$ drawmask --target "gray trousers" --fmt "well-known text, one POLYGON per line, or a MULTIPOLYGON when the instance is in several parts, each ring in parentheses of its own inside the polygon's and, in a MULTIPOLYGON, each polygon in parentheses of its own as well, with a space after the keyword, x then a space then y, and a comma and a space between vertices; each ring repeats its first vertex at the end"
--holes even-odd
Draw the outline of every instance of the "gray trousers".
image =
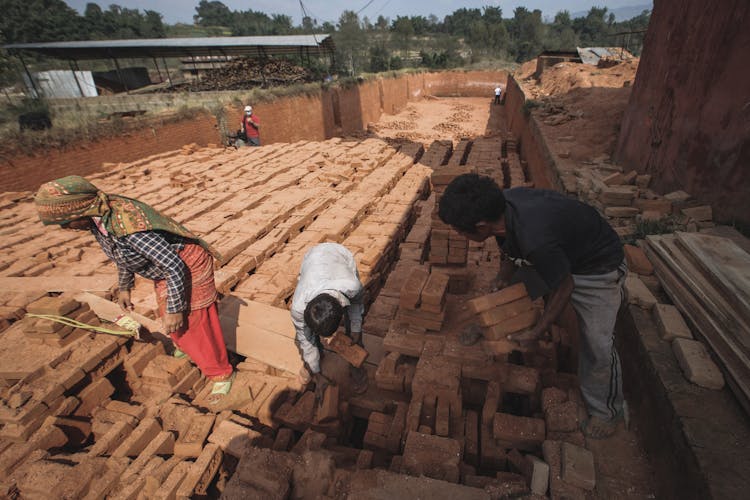
POLYGON ((606 420, 612 419, 622 412, 623 406, 622 379, 620 360, 614 345, 614 328, 619 308, 623 298, 623 288, 627 267, 624 261, 616 271, 600 275, 573 275, 574 285, 571 301, 578 317, 580 333, 579 378, 582 394, 589 414, 606 420))

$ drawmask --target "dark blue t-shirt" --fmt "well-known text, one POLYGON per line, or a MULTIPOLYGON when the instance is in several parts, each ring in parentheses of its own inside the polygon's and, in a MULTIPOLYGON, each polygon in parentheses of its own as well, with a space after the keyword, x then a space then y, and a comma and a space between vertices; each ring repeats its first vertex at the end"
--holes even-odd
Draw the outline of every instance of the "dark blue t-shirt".
POLYGON ((502 251, 512 259, 521 259, 533 266, 552 291, 556 289, 567 274, 592 275, 614 271, 624 259, 622 244, 617 234, 603 217, 591 206, 549 190, 522 188, 503 190, 506 202, 505 218, 506 226, 506 238, 496 238, 502 251))

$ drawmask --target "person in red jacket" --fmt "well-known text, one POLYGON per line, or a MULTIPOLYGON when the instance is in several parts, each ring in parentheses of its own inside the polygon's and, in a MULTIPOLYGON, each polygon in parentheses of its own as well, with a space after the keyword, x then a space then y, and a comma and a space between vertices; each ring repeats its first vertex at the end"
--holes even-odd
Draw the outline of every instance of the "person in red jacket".
POLYGON ((245 138, 245 144, 252 146, 261 146, 260 142, 259 131, 260 127, 259 118, 253 114, 252 106, 247 105, 244 109, 244 114, 241 121, 241 131, 245 138))

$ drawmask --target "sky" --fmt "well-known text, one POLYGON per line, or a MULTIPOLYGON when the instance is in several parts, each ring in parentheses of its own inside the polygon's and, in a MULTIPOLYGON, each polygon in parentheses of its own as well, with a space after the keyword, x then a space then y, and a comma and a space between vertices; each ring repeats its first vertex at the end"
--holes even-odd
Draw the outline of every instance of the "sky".
MULTIPOLYGON (((309 15, 322 23, 326 21, 336 22, 343 10, 361 11, 360 18, 366 16, 373 22, 380 15, 393 19, 399 15, 421 15, 425 17, 433 14, 441 19, 446 15, 460 8, 480 8, 487 5, 500 6, 503 10, 503 17, 512 17, 513 10, 519 6, 525 6, 528 10, 541 9, 545 18, 552 19, 559 10, 567 10, 571 12, 587 11, 593 6, 613 8, 650 4, 650 0, 537 0, 515 1, 481 0, 476 1, 463 0, 302 0, 309 15)), ((87 3, 98 3, 104 10, 111 4, 116 4, 126 8, 148 9, 157 11, 163 15, 163 21, 169 24, 182 23, 191 23, 199 0, 109 0, 103 1, 81 0, 65 0, 67 4, 82 13, 87 3)), ((299 24, 302 16, 299 0, 260 0, 256 1, 222 0, 224 4, 232 10, 249 10, 260 11, 270 14, 278 13, 291 16, 295 25, 299 24)))

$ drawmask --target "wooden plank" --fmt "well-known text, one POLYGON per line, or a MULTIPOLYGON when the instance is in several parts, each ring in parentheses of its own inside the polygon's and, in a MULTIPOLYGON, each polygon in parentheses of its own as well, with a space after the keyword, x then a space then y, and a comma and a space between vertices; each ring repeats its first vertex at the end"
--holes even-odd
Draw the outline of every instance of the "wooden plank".
MULTIPOLYGON (((80 302, 88 304, 98 317, 109 322, 114 322, 117 317, 124 313, 121 307, 117 304, 89 292, 80 292, 73 297, 80 302)), ((128 311, 127 315, 131 317, 138 322, 151 333, 159 336, 163 336, 162 332, 163 328, 161 321, 149 318, 136 312, 128 311)))
POLYGON ((677 242, 691 255, 698 266, 722 292, 725 299, 738 309, 741 316, 750 320, 750 255, 729 239, 696 233, 676 233, 677 242))
POLYGON ((659 237, 648 236, 648 244, 644 248, 649 258, 654 265, 656 274, 665 290, 675 304, 681 311, 694 330, 711 348, 721 361, 720 366, 727 376, 727 382, 746 411, 750 414, 750 366, 740 358, 737 350, 730 345, 722 334, 724 328, 716 319, 691 292, 691 289, 680 282, 680 276, 671 269, 667 259, 663 258, 665 250, 659 248, 659 237))
POLYGON ((47 292, 75 292, 79 291, 98 292, 106 292, 112 290, 117 284, 117 273, 109 274, 98 274, 90 276, 44 276, 22 277, 0 277, 0 290, 18 293, 41 290, 47 292))
POLYGON ((279 369, 298 374, 303 365, 303 361, 294 341, 295 333, 289 311, 233 296, 228 296, 220 302, 220 320, 225 341, 228 349, 244 356, 252 358, 279 369))

